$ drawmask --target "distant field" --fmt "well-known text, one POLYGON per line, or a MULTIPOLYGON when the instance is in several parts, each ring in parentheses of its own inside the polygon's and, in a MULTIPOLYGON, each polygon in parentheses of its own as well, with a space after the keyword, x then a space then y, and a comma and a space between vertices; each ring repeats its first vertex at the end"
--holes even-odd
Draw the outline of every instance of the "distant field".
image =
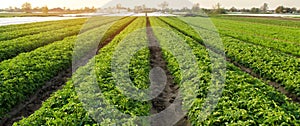
MULTIPOLYGON (((89 19, 76 19, 4 26, 0 26, 0 124, 29 125, 114 125, 118 124, 137 125, 154 124, 149 120, 140 120, 133 118, 128 122, 123 116, 102 106, 110 103, 121 112, 133 116, 148 116, 159 112, 173 102, 182 87, 196 85, 200 87, 196 90, 189 90, 197 95, 190 107, 183 123, 197 126, 202 125, 300 125, 300 20, 296 19, 256 17, 222 16, 210 17, 217 30, 211 29, 206 23, 203 17, 147 17, 143 16, 137 17, 103 17, 89 19), (127 97, 117 85, 127 85, 127 80, 116 82, 114 74, 127 78, 126 74, 118 73, 111 68, 115 50, 123 44, 124 53, 129 53, 137 47, 158 44, 163 49, 152 47, 144 48, 129 57, 120 57, 118 67, 127 68, 128 70, 119 69, 124 73, 128 72, 129 79, 135 87, 134 90, 146 89, 150 87, 150 78, 151 69, 159 66, 166 73, 167 79, 166 87, 158 98, 150 101, 141 101, 127 97), (219 81, 211 81, 213 72, 226 76, 224 88, 215 108, 207 118, 201 121, 203 103, 207 100, 210 85, 217 89, 222 87, 219 81), (191 68, 182 66, 188 66, 189 61, 179 61, 168 49, 172 49, 182 57, 186 57, 176 37, 183 41, 191 50, 197 64, 196 71, 184 73, 180 70, 187 71, 191 68), (211 52, 224 58, 226 71, 212 70, 211 52), (95 49, 94 56, 90 57, 72 75, 72 58, 80 59, 89 54, 90 49, 95 49), (203 41, 210 36, 204 36, 200 33, 210 33, 219 35, 224 45, 203 41), (87 103, 82 102, 90 100, 90 104, 98 107, 87 111, 85 108, 87 103), (125 44, 127 36, 138 37, 125 44), (96 92, 94 83, 101 90, 101 94, 96 92), (156 27, 162 28, 170 32, 166 33, 156 27), (223 49, 225 51, 223 56, 219 51, 223 49), (96 101, 100 99, 106 99, 100 103, 96 101), (83 45, 78 48, 77 42, 83 45), (81 87, 79 93, 77 87, 81 87), (79 52, 74 54, 75 49, 79 52), (24 103, 28 103, 21 107, 24 103), (92 117, 100 117, 96 119, 92 117)), ((189 98, 188 93, 182 95, 180 101, 183 105, 188 104, 184 101, 189 98)), ((7 18, 11 15, 0 14, 7 18)), ((223 67, 221 63, 216 67, 223 67)))

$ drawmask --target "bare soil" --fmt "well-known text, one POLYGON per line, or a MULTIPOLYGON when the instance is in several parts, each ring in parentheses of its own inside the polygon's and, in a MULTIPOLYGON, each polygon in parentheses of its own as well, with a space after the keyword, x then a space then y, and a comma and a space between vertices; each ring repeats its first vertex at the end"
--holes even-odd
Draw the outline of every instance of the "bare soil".
MULTIPOLYGON (((178 95, 179 87, 174 82, 173 77, 167 67, 167 62, 163 59, 162 50, 154 34, 148 17, 147 18, 147 36, 149 41, 150 59, 150 64, 151 68, 159 67, 159 68, 163 69, 166 75, 167 79, 166 85, 162 93, 161 92, 157 98, 152 99, 152 105, 151 114, 156 114, 164 110, 172 104, 178 95)), ((187 116, 183 117, 179 122, 177 122, 176 126, 190 126, 190 124, 187 116)), ((162 122, 158 122, 155 120, 151 120, 151 125, 156 126, 160 126, 164 124, 162 122)))

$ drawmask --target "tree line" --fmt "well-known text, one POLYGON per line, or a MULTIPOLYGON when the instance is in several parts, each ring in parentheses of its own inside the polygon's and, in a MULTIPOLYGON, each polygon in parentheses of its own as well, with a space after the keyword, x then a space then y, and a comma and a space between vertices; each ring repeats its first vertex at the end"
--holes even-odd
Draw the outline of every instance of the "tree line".
MULTIPOLYGON (((229 8, 231 9, 226 9, 219 3, 213 5, 212 9, 200 9, 200 4, 198 3, 194 4, 191 8, 185 7, 181 9, 176 9, 168 8, 168 3, 165 1, 158 5, 159 9, 153 8, 149 10, 157 11, 159 10, 165 13, 166 12, 170 13, 177 12, 196 12, 202 10, 203 10, 207 13, 214 14, 224 14, 230 12, 235 12, 256 13, 300 13, 300 9, 295 8, 295 7, 290 8, 290 7, 279 6, 274 10, 269 10, 269 6, 266 2, 260 7, 254 7, 250 9, 238 9, 234 7, 229 8)), ((26 12, 24 13, 41 12, 47 14, 48 12, 65 13, 90 13, 95 12, 98 10, 97 9, 93 7, 89 8, 90 7, 86 7, 79 9, 75 9, 71 10, 70 8, 65 8, 67 7, 61 8, 59 7, 50 9, 46 6, 42 7, 38 7, 32 8, 31 4, 27 2, 23 3, 25 4, 22 4, 21 8, 15 7, 11 7, 4 9, 0 9, 0 11, 15 12, 26 12)), ((133 10, 129 8, 122 7, 122 5, 117 3, 116 7, 110 8, 106 8, 109 10, 113 10, 114 8, 120 11, 120 9, 127 9, 128 11, 141 12, 141 10, 150 9, 145 7, 145 5, 141 6, 135 6, 133 10)), ((99 10, 101 10, 100 7, 99 10)))
POLYGON ((23 4, 22 4, 21 8, 15 7, 11 7, 4 9, 0 9, 0 11, 13 12, 23 12, 27 13, 40 12, 47 14, 50 12, 63 13, 85 13, 83 12, 89 13, 96 12, 96 8, 93 7, 89 8, 91 7, 86 7, 78 9, 72 9, 64 7, 62 8, 58 7, 49 9, 47 6, 39 7, 35 7, 33 8, 31 4, 32 3, 26 2, 23 4))

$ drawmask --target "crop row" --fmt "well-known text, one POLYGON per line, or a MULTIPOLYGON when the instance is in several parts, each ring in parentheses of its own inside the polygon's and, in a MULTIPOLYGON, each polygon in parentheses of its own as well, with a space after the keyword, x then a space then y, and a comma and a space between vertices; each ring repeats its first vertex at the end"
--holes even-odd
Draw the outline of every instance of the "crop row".
MULTIPOLYGON (((111 41, 109 44, 102 48, 100 53, 92 59, 84 66, 79 68, 73 76, 71 81, 70 79, 64 88, 54 94, 47 100, 43 103, 42 107, 33 114, 17 123, 14 125, 41 125, 45 124, 50 125, 80 125, 96 123, 97 119, 100 119, 102 125, 112 124, 118 122, 125 121, 121 119, 123 115, 119 115, 109 110, 115 108, 127 114, 134 115, 145 114, 149 112, 150 107, 147 102, 135 102, 135 100, 130 99, 120 94, 120 90, 118 90, 114 81, 111 69, 111 64, 114 52, 119 43, 126 41, 125 37, 135 30, 145 27, 145 18, 138 18, 111 41), (89 105, 98 105, 95 109, 89 107, 89 113, 83 108, 91 106, 89 105), (112 104, 115 106, 106 106, 108 108, 102 108, 99 103, 103 105, 108 104, 112 104), (110 120, 110 117, 120 117, 120 120, 110 120), (100 95, 97 89, 101 88, 101 93, 100 95), (93 83, 95 78, 97 83, 93 83), (104 100, 99 102, 99 99, 104 100), (93 119, 90 117, 96 117, 93 119)), ((141 71, 137 68, 142 67, 149 68, 149 51, 145 50, 141 50, 131 61, 130 66, 137 66, 129 71, 134 71, 130 76, 138 74, 141 78, 143 76, 147 77, 147 71, 141 71)), ((136 36, 140 41, 128 41, 123 44, 128 44, 128 42, 138 43, 142 41, 146 44, 146 37, 142 38, 139 36, 146 36, 146 30, 137 34, 131 34, 132 37, 136 36)), ((144 83, 134 82, 137 85, 145 88, 144 83)), ((127 47, 121 46, 122 49, 127 47)), ((144 82, 143 78, 140 82, 144 82)))
MULTIPOLYGON (((300 65, 300 61, 298 58, 284 54, 284 53, 274 51, 270 49, 263 47, 251 44, 226 36, 221 36, 224 46, 226 52, 226 56, 239 63, 249 68, 253 69, 255 73, 259 74, 262 77, 270 80, 275 81, 281 84, 285 87, 285 89, 299 96, 300 96, 300 86, 299 88, 300 80, 300 76, 299 71, 300 65)), ((178 20, 173 20, 164 18, 162 19, 166 21, 173 25, 177 24, 182 21, 178 20)), ((185 31, 184 33, 190 36, 195 35, 188 32, 194 33, 196 31, 185 31)), ((183 27, 191 27, 186 24, 182 23, 183 27)), ((203 41, 200 40, 199 36, 195 36, 198 37, 198 42, 202 43, 203 41)), ((200 29, 196 27, 193 27, 197 30, 203 30, 205 29, 200 29)), ((198 25, 199 27, 203 27, 198 24, 193 24, 194 26, 198 25)), ((205 30, 209 33, 211 31, 205 30)), ((215 47, 218 49, 219 47, 215 47)))
POLYGON ((44 26, 35 27, 35 26, 31 28, 22 29, 10 30, 3 32, 0 33, 0 40, 1 42, 5 42, 5 40, 8 40, 24 36, 29 35, 37 34, 38 33, 50 31, 72 26, 77 25, 83 24, 86 20, 87 19, 78 19, 76 20, 66 20, 54 22, 51 24, 44 26))
MULTIPOLYGON (((0 87, 1 85, 0 94, 0 115, 4 116, 13 107, 22 101, 31 94, 32 94, 38 89, 45 84, 45 82, 49 80, 63 70, 69 68, 72 62, 72 57, 74 45, 75 41, 81 43, 95 42, 98 39, 94 37, 105 32, 103 29, 111 24, 107 24, 102 26, 86 32, 78 36, 74 36, 68 37, 62 40, 63 41, 58 41, 48 45, 27 53, 23 53, 12 59, 7 60, 0 63, 0 74, 1 80, 0 87), (80 37, 81 39, 76 40, 80 37)), ((117 25, 113 26, 117 27, 121 24, 128 23, 120 20, 117 25)))
MULTIPOLYGON (((276 49, 289 54, 298 55, 299 57, 300 53, 300 49, 299 46, 295 46, 295 45, 299 45, 300 40, 296 41, 297 40, 293 41, 289 40, 288 41, 284 40, 282 40, 272 37, 267 37, 265 33, 258 32, 254 33, 252 29, 251 31, 251 27, 247 26, 244 26, 248 28, 241 28, 241 26, 240 25, 230 24, 222 22, 218 22, 216 19, 214 22, 215 23, 216 27, 218 27, 220 33, 226 35, 237 38, 244 41, 271 48, 276 49)), ((288 38, 293 38, 294 36, 290 35, 292 36, 285 36, 288 38)), ((298 34, 300 34, 300 30, 297 30, 298 34)), ((268 32, 273 32, 271 31, 270 31, 268 32)))
MULTIPOLYGON (((285 53, 290 54, 297 56, 299 56, 300 54, 300 50, 299 46, 294 46, 296 45, 294 44, 299 45, 299 43, 282 40, 274 38, 266 37, 265 35, 261 34, 254 33, 251 31, 247 31, 251 28, 245 28, 241 29, 240 26, 241 25, 233 25, 222 22, 223 23, 218 22, 219 18, 217 21, 215 18, 214 23, 218 29, 218 31, 215 31, 223 35, 232 37, 246 42, 251 43, 258 45, 260 45, 266 47, 271 48, 274 50, 280 51, 285 53)), ((190 25, 195 24, 205 24, 205 22, 200 22, 202 21, 204 21, 199 18, 196 20, 194 20, 198 18, 196 18, 186 18, 182 19, 190 23, 190 25)), ((212 29, 205 28, 205 25, 201 25, 201 27, 198 25, 197 25, 193 27, 197 27, 199 29, 206 30, 210 30, 212 29)), ((229 21, 227 22, 231 22, 233 21, 229 21)))
POLYGON ((212 19, 213 22, 217 24, 216 25, 217 27, 221 25, 222 25, 222 27, 245 30, 254 34, 267 36, 268 37, 277 39, 282 40, 298 43, 299 45, 300 40, 300 36, 297 35, 300 33, 300 32, 299 28, 286 28, 279 26, 273 26, 275 25, 270 26, 263 24, 257 24, 253 25, 253 23, 243 22, 233 21, 217 19, 212 19))
MULTIPOLYGON (((44 32, 38 34, 30 35, 10 40, 3 42, 0 43, 0 61, 6 60, 16 56, 21 53, 31 51, 37 48, 51 43, 57 41, 64 39, 66 37, 76 35, 79 33, 82 28, 82 24, 78 24, 78 25, 56 30, 44 32)), ((84 27, 83 31, 87 31, 89 29, 100 26, 101 25, 112 22, 112 19, 108 20, 104 20, 100 22, 97 22, 97 25, 93 25, 89 27, 84 27)))
MULTIPOLYGON (((270 125, 278 125, 282 124, 291 125, 295 125, 299 124, 300 112, 299 105, 290 102, 288 98, 278 92, 272 87, 267 85, 259 80, 252 77, 241 71, 236 67, 231 64, 227 64, 226 75, 226 79, 223 91, 216 107, 209 116, 202 121, 204 113, 203 109, 205 101, 211 99, 206 99, 208 91, 208 86, 214 84, 209 80, 212 78, 211 69, 211 63, 209 55, 205 47, 199 44, 198 42, 170 27, 160 20, 153 18, 152 17, 151 22, 152 25, 164 28, 170 30, 169 34, 158 30, 154 30, 155 34, 163 46, 168 39, 174 38, 170 32, 173 32, 182 37, 191 48, 197 60, 198 68, 201 73, 196 76, 200 78, 199 86, 200 88, 196 91, 198 95, 194 101, 193 105, 188 114, 192 125, 222 125, 226 124, 235 125, 257 125, 261 124, 270 125)), ((164 52, 164 56, 168 63, 168 67, 175 78, 181 78, 181 74, 175 74, 180 72, 176 64, 176 59, 167 52, 164 52)), ((171 48, 181 50, 176 43, 171 48)), ((217 96, 212 98, 218 99, 217 96)), ((221 86, 220 84, 215 86, 221 86)))
MULTIPOLYGON (((43 27, 54 24, 62 22, 66 22, 63 20, 59 20, 61 21, 52 21, 38 22, 34 23, 18 24, 14 25, 0 26, 0 33, 9 31, 13 31, 23 29, 28 29, 36 27, 43 27)), ((79 19, 69 19, 71 20, 67 20, 70 21, 75 21, 79 19)), ((84 20, 86 20, 85 18, 84 20)))
POLYGON ((299 28, 300 26, 299 21, 287 20, 275 20, 271 18, 253 18, 237 17, 231 17, 233 16, 228 17, 224 16, 225 17, 218 17, 221 19, 232 20, 237 21, 248 22, 253 23, 254 26, 256 22, 257 23, 258 23, 270 25, 275 25, 279 26, 290 27, 299 28))

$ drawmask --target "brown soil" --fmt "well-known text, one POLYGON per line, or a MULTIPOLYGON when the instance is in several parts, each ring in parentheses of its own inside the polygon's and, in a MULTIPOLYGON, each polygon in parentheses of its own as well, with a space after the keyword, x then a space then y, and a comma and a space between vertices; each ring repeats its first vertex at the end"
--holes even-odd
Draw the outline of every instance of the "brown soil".
MULTIPOLYGON (((162 69, 163 69, 166 75, 167 80, 166 85, 163 91, 159 95, 159 96, 151 100, 152 104, 151 114, 155 114, 160 112, 164 110, 172 104, 178 95, 179 87, 174 82, 173 77, 170 72, 167 68, 167 64, 165 60, 163 59, 162 50, 154 34, 148 17, 147 18, 147 36, 149 40, 150 60, 151 69, 152 68, 158 67, 162 69)), ((177 122, 176 126, 189 126, 190 124, 187 116, 183 118, 178 122, 177 122)), ((151 120, 151 125, 155 126, 159 126, 163 125, 163 122, 158 122, 154 119, 155 120, 151 120)))

